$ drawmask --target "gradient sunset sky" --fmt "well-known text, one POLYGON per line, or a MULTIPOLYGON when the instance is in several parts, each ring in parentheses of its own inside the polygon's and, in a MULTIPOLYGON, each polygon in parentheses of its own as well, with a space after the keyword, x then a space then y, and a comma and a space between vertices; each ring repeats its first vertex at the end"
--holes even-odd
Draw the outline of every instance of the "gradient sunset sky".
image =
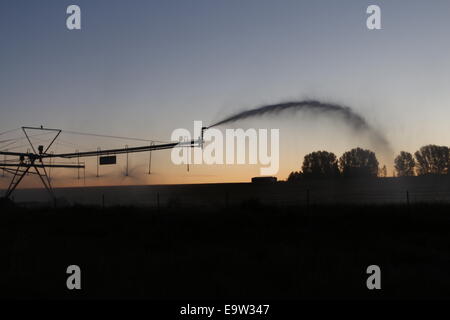
MULTIPOLYGON (((332 1, 268 0, 161 0, 157 1, 139 0, 42 0, 38 1, 2 0, 0 4, 0 132, 26 125, 43 126, 68 130, 168 141, 174 128, 193 129, 193 120, 203 120, 206 126, 232 113, 264 104, 309 98, 344 104, 352 107, 386 135, 397 154, 400 150, 412 152, 426 144, 450 145, 450 1, 375 1, 353 0, 332 1), (66 27, 66 8, 71 4, 80 5, 82 13, 82 31, 69 31, 66 27), (382 14, 382 30, 369 31, 366 27, 366 8, 371 4, 380 5, 382 14)), ((285 179, 291 170, 299 170, 304 154, 318 150, 329 150, 339 156, 345 151, 357 146, 374 149, 369 142, 339 121, 296 114, 292 116, 251 120, 233 124, 232 128, 279 128, 281 144, 279 179, 285 179)), ((153 152, 153 175, 146 175, 148 154, 131 156, 131 177, 123 177, 124 157, 120 155, 118 166, 102 168, 102 179, 95 179, 95 159, 87 162, 87 184, 142 184, 247 181, 259 174, 259 166, 192 166, 188 173, 185 166, 171 165, 170 151, 153 152)), ((125 142, 66 135, 63 140, 74 144, 58 144, 55 151, 122 146, 125 142)), ((56 185, 77 185, 74 172, 60 171, 54 173, 56 185)), ((380 165, 387 164, 391 176, 393 157, 379 155, 380 165)), ((8 179, 0 179, 1 187, 8 179)))

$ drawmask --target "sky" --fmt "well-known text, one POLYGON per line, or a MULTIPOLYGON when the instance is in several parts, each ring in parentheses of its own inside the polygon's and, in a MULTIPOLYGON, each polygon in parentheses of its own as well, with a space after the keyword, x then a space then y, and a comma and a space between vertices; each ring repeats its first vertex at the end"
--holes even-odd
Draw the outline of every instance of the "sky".
MULTIPOLYGON (((260 0, 160 0, 156 1, 126 0, 42 0, 38 1, 0 0, 0 132, 27 125, 60 128, 64 130, 168 141, 174 129, 185 128, 193 131, 193 120, 202 120, 207 125, 235 112, 265 104, 308 98, 349 105, 389 138, 395 154, 402 150, 413 152, 425 144, 450 145, 450 80, 449 1, 417 1, 407 0, 385 1, 344 0, 340 1, 260 0), (366 8, 373 3, 381 7, 381 30, 368 30, 366 8), (66 9, 71 3, 81 7, 81 30, 68 30, 66 9)), ((332 151, 338 156, 356 146, 373 149, 369 142, 335 119, 316 118, 299 114, 292 116, 249 120, 233 124, 231 128, 280 128, 280 170, 276 177, 284 180, 292 170, 299 170, 305 154, 318 150, 332 151)), ((169 150, 152 153, 152 175, 146 175, 149 155, 130 155, 129 169, 134 173, 128 177, 123 176, 125 161, 122 155, 116 167, 102 168, 101 180, 95 177, 96 169, 95 159, 86 160, 87 185, 185 183, 247 181, 259 174, 259 165, 212 166, 194 165, 190 169, 172 164, 169 150)), ((123 145, 125 141, 96 139, 92 137, 67 135, 63 140, 72 142, 66 148, 85 150, 91 148, 123 145)), ((80 185, 75 172, 54 172, 56 186, 80 185)), ((393 156, 379 154, 379 161, 392 173, 393 156)), ((7 180, 0 179, 0 187, 7 180)), ((55 146, 63 150, 61 143, 55 146)))

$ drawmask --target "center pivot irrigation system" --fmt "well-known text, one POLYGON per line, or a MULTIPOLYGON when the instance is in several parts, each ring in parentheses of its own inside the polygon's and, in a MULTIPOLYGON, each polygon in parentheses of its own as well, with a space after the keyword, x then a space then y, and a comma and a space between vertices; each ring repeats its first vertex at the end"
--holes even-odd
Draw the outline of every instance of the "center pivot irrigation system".
POLYGON ((54 129, 46 128, 42 127, 23 127, 21 128, 32 150, 25 152, 13 152, 0 150, 0 155, 16 158, 13 160, 0 162, 0 170, 14 174, 5 193, 4 198, 9 199, 16 188, 27 174, 36 174, 40 179, 45 188, 49 193, 52 199, 55 200, 55 198, 47 168, 58 168, 85 169, 85 164, 79 161, 80 158, 93 157, 97 157, 98 161, 97 165, 116 164, 116 155, 121 154, 126 154, 150 151, 170 149, 178 147, 203 147, 203 134, 207 127, 203 127, 199 138, 188 141, 173 142, 157 144, 151 141, 150 145, 127 148, 87 151, 71 153, 58 153, 48 152, 61 133, 62 129, 54 129), (38 145, 36 150, 35 146, 30 139, 29 130, 39 130, 48 133, 55 133, 54 137, 47 146, 42 145, 38 145), (54 159, 78 159, 77 163, 55 163, 54 159))

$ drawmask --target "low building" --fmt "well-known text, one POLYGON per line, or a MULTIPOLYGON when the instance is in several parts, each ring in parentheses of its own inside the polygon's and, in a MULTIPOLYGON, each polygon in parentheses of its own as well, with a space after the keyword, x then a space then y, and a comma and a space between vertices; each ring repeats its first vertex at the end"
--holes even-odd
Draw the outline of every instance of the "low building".
POLYGON ((253 177, 251 181, 253 182, 251 183, 259 183, 257 184, 264 183, 276 183, 278 178, 269 176, 265 177, 264 176, 262 177, 253 177))

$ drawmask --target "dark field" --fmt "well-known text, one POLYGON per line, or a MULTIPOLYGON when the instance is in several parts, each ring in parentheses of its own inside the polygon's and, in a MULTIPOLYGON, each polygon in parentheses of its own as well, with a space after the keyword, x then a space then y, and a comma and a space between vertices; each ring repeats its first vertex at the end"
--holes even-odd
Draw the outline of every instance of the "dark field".
POLYGON ((163 205, 159 208, 108 207, 33 208, 2 208, 0 218, 0 293, 2 298, 133 298, 168 299, 297 299, 320 298, 450 298, 450 204, 372 205, 308 205, 287 206, 263 205, 259 200, 248 200, 235 205, 223 205, 212 208, 163 205), (82 291, 69 291, 66 287, 66 267, 73 264, 80 265, 82 272, 82 291), (382 290, 370 292, 366 287, 366 267, 373 264, 380 265, 382 290))
MULTIPOLYGON (((161 206, 182 207, 200 207, 211 210, 228 205, 239 206, 244 202, 251 200, 257 201, 263 205, 276 206, 297 206, 306 205, 308 200, 310 204, 340 205, 345 204, 407 204, 407 192, 410 204, 419 203, 450 203, 450 176, 422 176, 418 177, 358 179, 308 180, 293 184, 284 182, 270 184, 234 183, 208 184, 132 186, 58 188, 54 190, 62 205, 99 205, 112 206, 157 207, 158 197, 161 206)), ((48 202, 49 197, 45 190, 29 189, 16 190, 14 196, 15 200, 23 205, 32 206, 48 202)))

